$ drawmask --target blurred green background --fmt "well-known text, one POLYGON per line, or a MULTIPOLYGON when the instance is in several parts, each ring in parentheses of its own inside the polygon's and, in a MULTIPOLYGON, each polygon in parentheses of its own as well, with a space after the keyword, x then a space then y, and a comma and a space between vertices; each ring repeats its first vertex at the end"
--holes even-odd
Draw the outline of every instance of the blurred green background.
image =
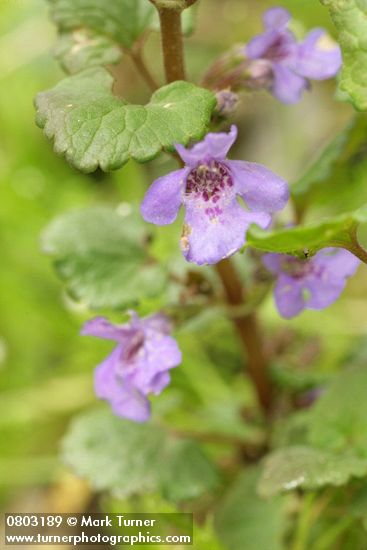
MULTIPOLYGON (((74 303, 66 295, 52 270, 49 259, 41 255, 39 241, 41 231, 55 216, 72 208, 86 206, 101 202, 113 204, 140 199, 154 174, 161 173, 166 159, 157 159, 148 169, 131 163, 112 175, 95 174, 87 176, 77 172, 52 152, 52 147, 34 123, 33 98, 38 91, 52 87, 63 75, 51 52, 56 36, 55 28, 49 20, 46 2, 39 0, 0 0, 0 243, 1 257, 0 280, 0 502, 4 511, 20 511, 30 505, 40 509, 62 503, 66 512, 81 505, 83 490, 60 463, 58 456, 59 442, 72 415, 95 401, 92 386, 92 371, 110 347, 79 336, 80 325, 88 314, 82 306, 74 303)), ((335 101, 335 82, 316 83, 300 104, 290 107, 281 105, 265 93, 244 95, 237 120, 241 138, 233 153, 236 157, 262 162, 292 182, 301 176, 310 161, 326 141, 344 127, 353 114, 351 106, 335 101)), ((349 284, 341 300, 324 312, 307 312, 291 323, 291 330, 303 341, 306 337, 316 339, 319 347, 312 360, 316 369, 325 372, 333 371, 358 349, 362 362, 367 326, 363 313, 366 309, 365 266, 349 284)), ((252 0, 201 0, 194 36, 187 40, 187 63, 190 77, 196 81, 214 58, 233 43, 245 41, 261 28, 261 13, 271 2, 252 0)), ((289 0, 281 3, 296 14, 300 27, 325 26, 333 33, 327 12, 316 0, 289 0)), ((120 92, 137 102, 147 100, 149 92, 127 59, 115 71, 126 71, 120 92)), ((290 327, 290 323, 279 319, 270 296, 261 310, 269 334, 290 327)), ((153 72, 163 83, 158 35, 152 35, 148 41, 147 60, 153 72)), ((196 371, 198 386, 206 386, 207 370, 196 371)), ((338 211, 345 207, 336 198, 330 208, 338 211)), ((350 197, 352 207, 361 196, 354 195, 350 197)), ((362 171, 358 176, 363 186, 366 177, 362 171)))

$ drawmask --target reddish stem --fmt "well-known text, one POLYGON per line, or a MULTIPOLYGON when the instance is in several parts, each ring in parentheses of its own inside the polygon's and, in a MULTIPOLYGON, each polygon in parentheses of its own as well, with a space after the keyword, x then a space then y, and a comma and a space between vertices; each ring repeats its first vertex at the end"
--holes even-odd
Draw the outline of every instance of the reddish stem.
MULTIPOLYGON (((264 354, 262 341, 255 314, 251 313, 233 319, 247 357, 248 372, 255 386, 259 402, 265 413, 269 413, 272 403, 272 388, 267 373, 267 362, 264 354)), ((151 0, 157 7, 160 18, 164 62, 167 83, 177 80, 185 80, 182 30, 181 29, 181 10, 167 7, 168 2, 164 1, 158 6, 158 0, 151 0)), ((227 259, 220 262, 215 266, 223 285, 228 303, 233 306, 240 306, 245 304, 245 294, 244 289, 231 260, 227 259)))
MULTIPOLYGON (((254 312, 242 316, 233 318, 233 320, 239 335, 247 357, 247 364, 248 372, 253 382, 256 389, 258 400, 263 409, 267 413, 270 411, 272 403, 272 387, 268 375, 267 363, 262 340, 256 316, 254 312)), ((245 304, 246 300, 244 289, 233 264, 229 258, 216 264, 216 270, 222 282, 228 303, 233 306, 240 306, 245 304)))

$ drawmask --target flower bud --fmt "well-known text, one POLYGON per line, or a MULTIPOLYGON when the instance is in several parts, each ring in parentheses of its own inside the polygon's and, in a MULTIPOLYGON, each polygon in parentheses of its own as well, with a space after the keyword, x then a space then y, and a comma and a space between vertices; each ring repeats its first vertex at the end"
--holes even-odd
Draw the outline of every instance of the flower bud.
POLYGON ((272 67, 270 61, 260 59, 256 60, 250 61, 245 74, 244 73, 243 87, 253 90, 267 89, 271 84, 273 80, 273 76, 272 67))
POLYGON ((228 89, 217 91, 216 95, 217 101, 217 106, 215 112, 216 116, 222 119, 230 118, 234 113, 237 107, 239 102, 239 98, 237 94, 228 89))
POLYGON ((248 59, 245 55, 245 45, 238 45, 217 59, 208 70, 203 79, 203 85, 211 89, 219 91, 225 90, 233 92, 243 90, 252 90, 267 89, 271 85, 273 77, 272 66, 268 60, 258 59, 254 60, 248 59))

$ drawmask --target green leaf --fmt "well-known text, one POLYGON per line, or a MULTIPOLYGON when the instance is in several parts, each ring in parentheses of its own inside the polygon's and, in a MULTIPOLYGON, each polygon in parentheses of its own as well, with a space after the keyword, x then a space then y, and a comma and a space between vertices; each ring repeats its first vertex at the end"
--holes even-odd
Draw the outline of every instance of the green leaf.
POLYGON ((154 491, 156 487, 156 473, 161 466, 159 460, 159 450, 164 444, 164 433, 161 429, 149 424, 136 424, 132 422, 114 417, 111 412, 104 410, 96 410, 80 416, 72 422, 69 432, 63 442, 62 452, 65 463, 73 469, 77 475, 87 479, 96 490, 110 490, 122 497, 130 494, 154 491))
POLYGON ((65 71, 71 74, 77 73, 87 68, 98 66, 118 63, 122 56, 122 51, 111 39, 86 28, 79 28, 70 32, 62 33, 59 38, 54 53, 56 57, 65 71))
POLYGON ((364 177, 367 163, 365 154, 367 130, 367 121, 365 115, 356 115, 344 129, 330 141, 310 166, 303 176, 291 186, 291 191, 297 210, 301 215, 308 208, 316 209, 318 218, 324 210, 330 215, 344 212, 358 208, 367 201, 367 195, 364 177))
POLYGON ((109 410, 99 409, 84 414, 73 421, 69 432, 63 442, 63 459, 74 470, 77 475, 87 479, 96 490, 107 490, 120 497, 149 492, 163 492, 168 499, 175 501, 190 500, 210 491, 216 486, 218 478, 213 465, 194 442, 184 440, 180 441, 170 435, 162 428, 151 423, 139 424, 116 417, 109 410), (167 487, 168 480, 172 483, 172 487, 167 487), (184 486, 179 487, 182 481, 184 486))
POLYGON ((299 488, 314 490, 325 485, 343 485, 353 477, 367 477, 367 434, 366 430, 367 404, 365 397, 365 391, 367 384, 367 372, 364 365, 345 370, 337 375, 310 411, 302 416, 303 429, 302 444, 277 450, 265 459, 264 472, 259 484, 259 490, 262 496, 271 496, 284 491, 299 488))
POLYGON ((161 481, 163 493, 166 498, 171 501, 178 502, 195 499, 211 489, 215 489, 218 484, 218 475, 214 466, 210 463, 200 447, 196 443, 186 440, 174 440, 169 446, 165 455, 164 464, 173 464, 175 468, 163 468, 161 474, 161 481))
POLYGON ((194 523, 193 550, 226 550, 219 541, 214 530, 213 524, 211 516, 207 521, 205 525, 201 525, 199 526, 195 523, 194 523))
MULTIPOLYGON (((72 74, 94 66, 103 66, 119 63, 123 50, 131 50, 136 43, 148 29, 156 31, 160 31, 158 12, 148 0, 115 0, 111 2, 96 0, 48 0, 51 5, 51 15, 58 28, 60 36, 54 51, 56 57, 65 71, 72 74)), ((197 6, 182 11, 182 28, 184 35, 189 36, 194 30, 197 6)))
POLYGON ((309 431, 309 440, 310 444, 321 448, 338 452, 345 452, 352 447, 354 454, 367 459, 367 432, 366 428, 367 408, 366 390, 367 384, 367 371, 365 365, 345 370, 335 377, 328 389, 317 402, 312 410, 309 431))
POLYGON ((59 274, 67 283, 69 291, 72 295, 88 304, 91 308, 120 307, 137 301, 143 297, 156 295, 163 290, 165 283, 165 275, 162 267, 153 264, 149 259, 144 243, 146 239, 146 226, 139 217, 135 219, 133 215, 123 216, 113 209, 105 207, 95 207, 71 212, 53 221, 45 231, 42 240, 43 250, 54 258, 56 268, 59 274))
POLYGON ((334 455, 326 451, 304 446, 297 446, 278 450, 264 459, 264 470, 258 486, 259 494, 265 498, 272 497, 280 493, 300 488, 311 490, 316 490, 326 485, 339 486, 347 483, 351 477, 364 477, 367 473, 367 460, 345 454, 341 455, 334 455))
POLYGON ((367 205, 366 205, 355 211, 337 216, 315 223, 277 230, 270 232, 260 229, 257 225, 252 225, 247 233, 247 245, 268 252, 287 253, 297 255, 304 257, 306 251, 310 256, 325 247, 337 247, 339 246, 347 248, 352 244, 350 233, 354 228, 360 224, 367 222, 367 205))
POLYGON ((349 512, 354 516, 363 518, 366 522, 367 518, 367 485, 365 481, 362 486, 355 492, 349 505, 349 512))
POLYGON ((72 31, 78 28, 87 28, 92 30, 99 34, 110 38, 129 49, 149 26, 155 14, 155 7, 147 0, 115 0, 111 1, 103 0, 48 0, 51 6, 51 16, 61 31, 72 31))
POLYGON ((289 364, 275 363, 271 367, 271 375, 272 379, 277 386, 284 390, 292 392, 304 392, 318 387, 327 381, 329 377, 324 373, 316 372, 312 370, 300 369, 294 369, 289 364))
POLYGON ((310 409, 301 409, 288 415, 287 417, 279 419, 275 424, 272 436, 272 446, 276 448, 283 447, 308 445, 308 434, 310 418, 310 409))
POLYGON ((282 499, 275 499, 271 501, 264 501, 260 499, 256 491, 259 475, 257 469, 247 469, 236 481, 234 486, 225 497, 217 510, 215 521, 217 532, 225 547, 231 550, 237 550, 241 549, 252 550, 266 549, 279 550, 283 549, 282 538, 285 527, 285 519, 282 499))
POLYGON ((339 34, 339 42, 341 46, 343 55, 343 67, 340 84, 340 89, 347 94, 350 100, 358 110, 367 110, 367 51, 366 47, 367 25, 367 5, 365 0, 321 0, 322 3, 329 8, 331 16, 339 34))
POLYGON ((351 138, 351 135, 356 126, 356 122, 354 119, 342 132, 334 137, 327 145, 316 159, 310 166, 303 176, 291 186, 291 193, 295 199, 303 201, 305 196, 309 195, 315 187, 323 183, 332 175, 334 168, 349 142, 351 138))
POLYGON ((141 162, 151 160, 163 149, 174 151, 174 143, 186 144, 191 140, 200 140, 206 132, 216 101, 214 95, 209 91, 186 82, 178 81, 163 87, 155 92, 146 106, 128 104, 112 94, 113 78, 104 68, 92 68, 65 79, 52 89, 38 94, 36 98, 37 117, 36 122, 43 129, 48 138, 53 139, 56 153, 63 154, 72 165, 86 172, 90 172, 100 167, 105 171, 119 168, 131 158, 141 162))

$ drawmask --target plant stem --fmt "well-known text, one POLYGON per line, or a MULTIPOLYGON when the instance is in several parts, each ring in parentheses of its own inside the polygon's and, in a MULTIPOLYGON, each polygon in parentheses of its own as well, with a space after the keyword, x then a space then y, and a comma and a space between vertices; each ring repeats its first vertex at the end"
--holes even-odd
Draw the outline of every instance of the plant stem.
POLYGON ((357 226, 355 226, 349 232, 351 243, 349 246, 345 246, 345 247, 363 262, 367 264, 367 253, 366 249, 362 246, 360 244, 358 240, 357 233, 357 226))
MULTIPOLYGON (((272 388, 267 373, 267 362, 264 354, 262 341, 255 314, 252 312, 233 319, 247 356, 248 372, 255 386, 259 402, 265 413, 269 413, 272 403, 272 388)), ((181 9, 168 7, 168 2, 158 4, 157 0, 150 0, 155 3, 159 13, 161 29, 163 54, 167 82, 178 80, 185 80, 183 44, 181 25, 181 9)), ((216 269, 224 287, 228 303, 233 306, 240 306, 245 304, 245 293, 241 282, 231 261, 227 259, 216 264, 216 269)))
POLYGON ((302 510, 299 512, 296 530, 295 541, 292 547, 292 550, 307 550, 308 539, 310 532, 310 528, 312 524, 313 520, 313 505, 316 498, 316 493, 309 493, 304 496, 302 504, 302 510))
POLYGON ((351 247, 349 250, 357 257, 363 262, 367 264, 367 252, 358 242, 358 245, 356 246, 351 247))
POLYGON ((212 432, 201 432, 193 430, 187 430, 173 429, 171 431, 172 435, 183 438, 193 439, 205 443, 210 443, 223 445, 224 444, 241 447, 246 445, 246 441, 242 438, 225 434, 216 433, 212 432))
POLYGON ((168 7, 157 7, 160 20, 161 35, 165 72, 167 83, 173 82, 177 80, 185 80, 184 54, 183 47, 183 42, 181 22, 181 10, 168 7))
POLYGON ((356 520, 354 517, 345 516, 347 517, 342 518, 334 525, 329 529, 324 532, 317 542, 314 550, 327 550, 335 547, 334 544, 335 542, 345 530, 349 528, 356 520))
MULTIPOLYGON (((263 344, 255 313, 252 312, 233 319, 247 357, 247 364, 248 372, 255 386, 259 402, 265 413, 269 413, 272 403, 272 387, 268 376, 267 367, 267 360, 264 353, 263 344)), ((240 306, 245 304, 246 300, 245 291, 234 266, 229 258, 218 263, 215 267, 223 285, 228 303, 233 306, 240 306)))
POLYGON ((150 72, 147 67, 143 59, 141 49, 137 48, 129 51, 132 60, 133 60, 136 68, 151 90, 155 91, 159 86, 150 72))
POLYGON ((193 430, 189 430, 171 429, 166 427, 170 432, 174 436, 185 439, 191 439, 203 443, 219 445, 226 445, 236 447, 240 452, 242 457, 249 463, 256 461, 264 455, 267 449, 266 443, 265 441, 253 442, 247 441, 243 438, 220 433, 206 432, 200 432, 193 430))

